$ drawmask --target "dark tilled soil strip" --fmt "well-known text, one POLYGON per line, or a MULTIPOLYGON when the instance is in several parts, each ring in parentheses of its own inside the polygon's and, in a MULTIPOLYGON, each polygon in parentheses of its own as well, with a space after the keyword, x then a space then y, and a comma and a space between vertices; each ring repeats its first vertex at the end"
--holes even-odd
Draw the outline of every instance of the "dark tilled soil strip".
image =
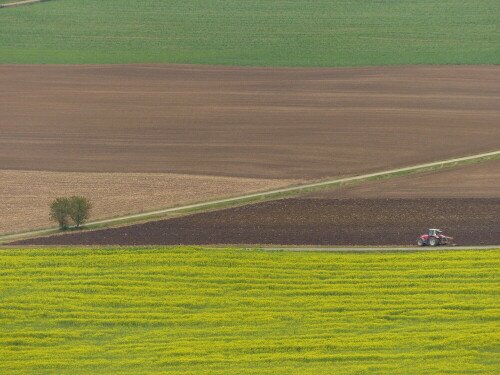
POLYGON ((436 227, 455 237, 455 242, 460 245, 481 245, 498 244, 500 240, 500 199, 347 199, 343 200, 327 199, 284 199, 217 211, 129 226, 25 240, 11 243, 17 245, 191 245, 200 244, 269 244, 294 245, 414 245, 418 235, 430 227, 436 227))

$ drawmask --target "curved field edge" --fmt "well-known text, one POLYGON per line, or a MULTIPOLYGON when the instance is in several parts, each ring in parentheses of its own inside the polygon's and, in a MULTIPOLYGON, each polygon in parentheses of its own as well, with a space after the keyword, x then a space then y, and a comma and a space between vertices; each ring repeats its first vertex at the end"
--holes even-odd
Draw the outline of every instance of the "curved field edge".
POLYGON ((372 374, 401 373, 433 374, 447 372, 494 374, 497 367, 496 340, 498 333, 498 271, 500 264, 500 250, 423 253, 303 253, 232 249, 179 248, 15 249, 0 251, 0 334, 0 370, 4 373, 167 373, 314 374, 368 372, 372 374))
POLYGON ((345 0, 291 1, 229 0, 202 2, 194 0, 151 1, 127 0, 90 1, 66 0, 47 2, 26 7, 5 8, 0 10, 0 63, 37 63, 78 64, 158 62, 222 65, 269 66, 364 66, 430 64, 498 64, 500 36, 496 30, 499 22, 500 6, 497 0, 456 0, 414 1, 386 0, 374 2, 345 0))

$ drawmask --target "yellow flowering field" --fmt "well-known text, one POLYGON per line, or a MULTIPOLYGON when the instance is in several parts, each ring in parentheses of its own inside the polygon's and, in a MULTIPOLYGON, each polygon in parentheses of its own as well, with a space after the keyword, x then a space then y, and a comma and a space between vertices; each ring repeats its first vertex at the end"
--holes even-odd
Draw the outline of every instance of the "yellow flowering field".
POLYGON ((350 253, 306 252, 268 252, 259 250, 183 248, 112 248, 4 249, 0 251, 0 374, 354 374, 492 374, 498 372, 500 250, 415 252, 354 252, 350 253))

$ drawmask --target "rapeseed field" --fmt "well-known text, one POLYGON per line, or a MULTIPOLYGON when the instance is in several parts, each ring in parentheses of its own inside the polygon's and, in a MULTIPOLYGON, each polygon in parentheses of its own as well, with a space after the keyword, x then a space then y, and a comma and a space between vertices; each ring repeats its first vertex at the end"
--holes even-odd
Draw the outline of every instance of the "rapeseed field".
POLYGON ((500 250, 472 251, 332 253, 268 252, 258 250, 183 248, 87 248, 83 249, 5 249, 0 252, 0 374, 327 374, 498 374, 499 283, 500 250))

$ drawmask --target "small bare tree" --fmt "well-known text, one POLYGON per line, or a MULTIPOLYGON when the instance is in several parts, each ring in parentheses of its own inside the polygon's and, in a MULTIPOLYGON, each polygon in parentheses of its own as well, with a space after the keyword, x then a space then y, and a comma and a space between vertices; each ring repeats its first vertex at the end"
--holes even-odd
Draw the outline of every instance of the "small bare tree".
POLYGON ((68 198, 60 197, 61 198, 56 198, 50 207, 50 218, 54 221, 58 222, 60 229, 63 230, 68 228, 69 218, 69 212, 70 202, 68 198))

